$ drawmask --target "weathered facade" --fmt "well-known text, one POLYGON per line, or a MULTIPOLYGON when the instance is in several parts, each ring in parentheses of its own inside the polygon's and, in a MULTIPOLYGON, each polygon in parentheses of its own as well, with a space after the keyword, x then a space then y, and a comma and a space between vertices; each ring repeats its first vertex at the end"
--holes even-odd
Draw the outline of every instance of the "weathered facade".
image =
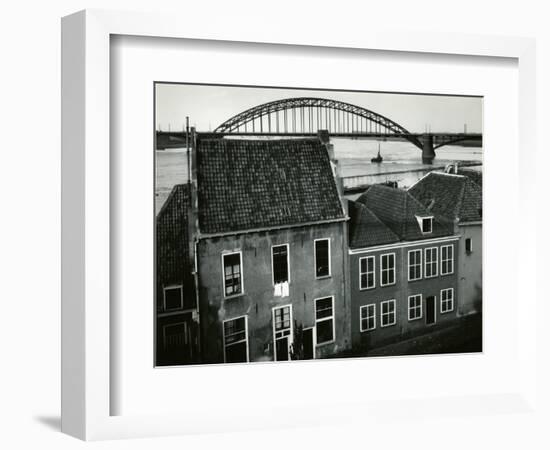
POLYGON ((350 270, 349 289, 351 308, 352 345, 355 352, 363 353, 375 347, 430 331, 453 320, 457 315, 456 301, 457 291, 457 244, 459 237, 455 234, 453 224, 431 213, 404 190, 384 186, 373 186, 355 202, 350 202, 349 261, 350 270))
POLYGON ((228 360, 227 352, 224 348, 226 338, 222 324, 229 320, 242 317, 246 318, 247 332, 248 361, 289 360, 292 351, 305 351, 301 358, 324 357, 345 349, 350 345, 348 317, 349 310, 344 293, 344 243, 343 222, 324 224, 203 239, 198 245, 199 277, 199 295, 201 303, 201 326, 204 362, 221 362, 228 360), (223 256, 238 254, 241 262, 241 284, 238 295, 224 295, 223 256), (281 247, 286 247, 288 282, 288 293, 275 292, 273 250, 281 247), (316 334, 316 299, 330 299, 331 309, 329 317, 332 336, 327 339, 316 334), (330 246, 330 271, 328 276, 316 277, 315 241, 327 239, 330 246), (288 314, 288 322, 280 324, 279 329, 290 332, 277 340, 275 318, 277 313, 288 314), (296 349, 298 331, 304 348, 296 349))

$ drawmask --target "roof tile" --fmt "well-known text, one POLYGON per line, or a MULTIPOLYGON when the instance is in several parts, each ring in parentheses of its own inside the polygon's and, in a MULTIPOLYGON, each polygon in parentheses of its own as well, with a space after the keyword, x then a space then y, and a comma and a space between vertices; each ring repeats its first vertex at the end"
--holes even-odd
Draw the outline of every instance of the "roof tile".
POLYGON ((431 172, 408 189, 408 192, 424 205, 429 206, 430 211, 441 215, 450 220, 458 219, 461 222, 482 221, 482 188, 468 176, 460 175, 448 174, 440 172, 431 172))
POLYGON ((326 148, 318 139, 288 139, 266 140, 226 139, 199 139, 197 143, 198 197, 199 207, 199 225, 201 233, 221 233, 340 219, 345 218, 326 148))
POLYGON ((424 206, 405 190, 381 185, 373 185, 363 194, 356 201, 363 204, 371 211, 389 228, 402 240, 416 240, 444 236, 453 234, 454 229, 452 220, 447 219, 427 210, 424 206), (418 220, 419 217, 428 217, 434 215, 432 233, 426 234, 422 234, 418 220))
POLYGON ((368 208, 363 203, 350 201, 348 204, 350 217, 349 228, 349 248, 362 248, 372 246, 398 242, 401 239, 388 227, 368 208))

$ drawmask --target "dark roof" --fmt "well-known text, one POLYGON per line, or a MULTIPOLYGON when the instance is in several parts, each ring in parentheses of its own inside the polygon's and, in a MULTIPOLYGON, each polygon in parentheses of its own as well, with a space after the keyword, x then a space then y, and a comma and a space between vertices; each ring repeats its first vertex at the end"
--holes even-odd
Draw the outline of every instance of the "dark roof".
POLYGON ((379 185, 373 185, 362 195, 356 201, 363 204, 380 220, 398 236, 402 240, 412 240, 427 239, 441 236, 452 235, 454 230, 452 221, 447 220, 427 210, 424 206, 405 190, 379 185), (418 217, 428 217, 434 215, 432 233, 424 235, 421 231, 418 217))
POLYGON ((482 188, 482 171, 478 170, 469 169, 463 168, 459 168, 458 171, 458 175, 463 175, 468 177, 469 178, 474 182, 481 188, 482 188))
POLYGON ((197 168, 199 215, 199 226, 201 233, 222 233, 301 224, 345 218, 327 151, 324 145, 317 139, 250 140, 242 139, 199 139, 197 143, 197 168))
POLYGON ((461 175, 448 174, 440 172, 431 172, 409 188, 409 192, 432 212, 441 215, 450 220, 458 219, 461 222, 482 221, 482 188, 469 177, 461 175))
POLYGON ((372 246, 398 242, 400 240, 398 236, 369 210, 364 204, 358 202, 348 201, 350 219, 349 224, 349 248, 362 248, 372 246))
POLYGON ((162 208, 157 216, 156 229, 156 238, 157 286, 160 288, 167 285, 183 282, 184 287, 190 287, 194 284, 189 282, 191 276, 192 266, 189 250, 188 223, 188 210, 190 203, 190 191, 188 185, 181 184, 174 187, 162 208))

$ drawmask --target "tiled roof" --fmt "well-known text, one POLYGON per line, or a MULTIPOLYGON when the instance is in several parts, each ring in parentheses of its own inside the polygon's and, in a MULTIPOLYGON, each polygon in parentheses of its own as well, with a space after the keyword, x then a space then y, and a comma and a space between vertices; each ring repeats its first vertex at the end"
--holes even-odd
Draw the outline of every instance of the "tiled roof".
POLYGON ((454 230, 452 221, 447 220, 427 210, 424 206, 405 190, 379 185, 373 185, 362 195, 356 200, 364 205, 402 240, 411 240, 428 239, 443 236, 452 235, 454 230), (426 217, 434 215, 432 233, 426 234, 422 234, 417 217, 426 217))
POLYGON ((458 171, 458 175, 463 175, 468 177, 480 187, 482 188, 482 181, 483 177, 482 175, 482 171, 470 169, 463 168, 459 168, 458 171))
POLYGON ((423 204, 427 206, 431 212, 441 215, 451 220, 457 219, 461 222, 482 221, 482 192, 481 187, 477 184, 468 176, 449 174, 438 172, 431 172, 411 187, 408 192, 411 194, 423 204))
POLYGON ((261 228, 266 228, 340 219, 344 216, 326 147, 317 139, 246 140, 242 139, 199 139, 197 143, 197 169, 199 213, 199 225, 201 233, 222 233, 261 228))
POLYGON ((189 252, 188 221, 188 208, 190 204, 190 191, 187 185, 181 184, 174 187, 165 203, 157 216, 156 231, 157 288, 161 288, 166 285, 183 283, 185 289, 192 289, 193 284, 191 280, 192 263, 189 252))
POLYGON ((358 202, 348 201, 350 218, 349 225, 349 248, 361 248, 378 245, 394 243, 399 241, 399 237, 369 210, 364 204, 358 202))

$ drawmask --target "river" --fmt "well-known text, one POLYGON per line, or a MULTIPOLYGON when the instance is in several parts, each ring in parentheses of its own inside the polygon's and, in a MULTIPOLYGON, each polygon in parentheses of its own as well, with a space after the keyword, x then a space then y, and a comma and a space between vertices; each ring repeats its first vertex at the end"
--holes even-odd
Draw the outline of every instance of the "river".
MULTIPOLYGON (((454 162, 480 163, 474 169, 481 170, 482 158, 482 147, 466 147, 455 145, 445 146, 437 150, 433 165, 423 164, 421 158, 421 151, 415 146, 407 141, 387 141, 379 142, 375 140, 365 139, 333 138, 330 140, 334 144, 335 156, 339 161, 341 176, 346 177, 361 175, 369 175, 366 178, 369 183, 376 183, 388 181, 397 181, 400 187, 408 187, 430 170, 454 162), (379 144, 383 162, 378 164, 371 163, 371 158, 377 155, 379 144)), ((187 173, 186 152, 185 148, 156 151, 156 212, 158 213, 175 184, 187 182, 187 173)))

